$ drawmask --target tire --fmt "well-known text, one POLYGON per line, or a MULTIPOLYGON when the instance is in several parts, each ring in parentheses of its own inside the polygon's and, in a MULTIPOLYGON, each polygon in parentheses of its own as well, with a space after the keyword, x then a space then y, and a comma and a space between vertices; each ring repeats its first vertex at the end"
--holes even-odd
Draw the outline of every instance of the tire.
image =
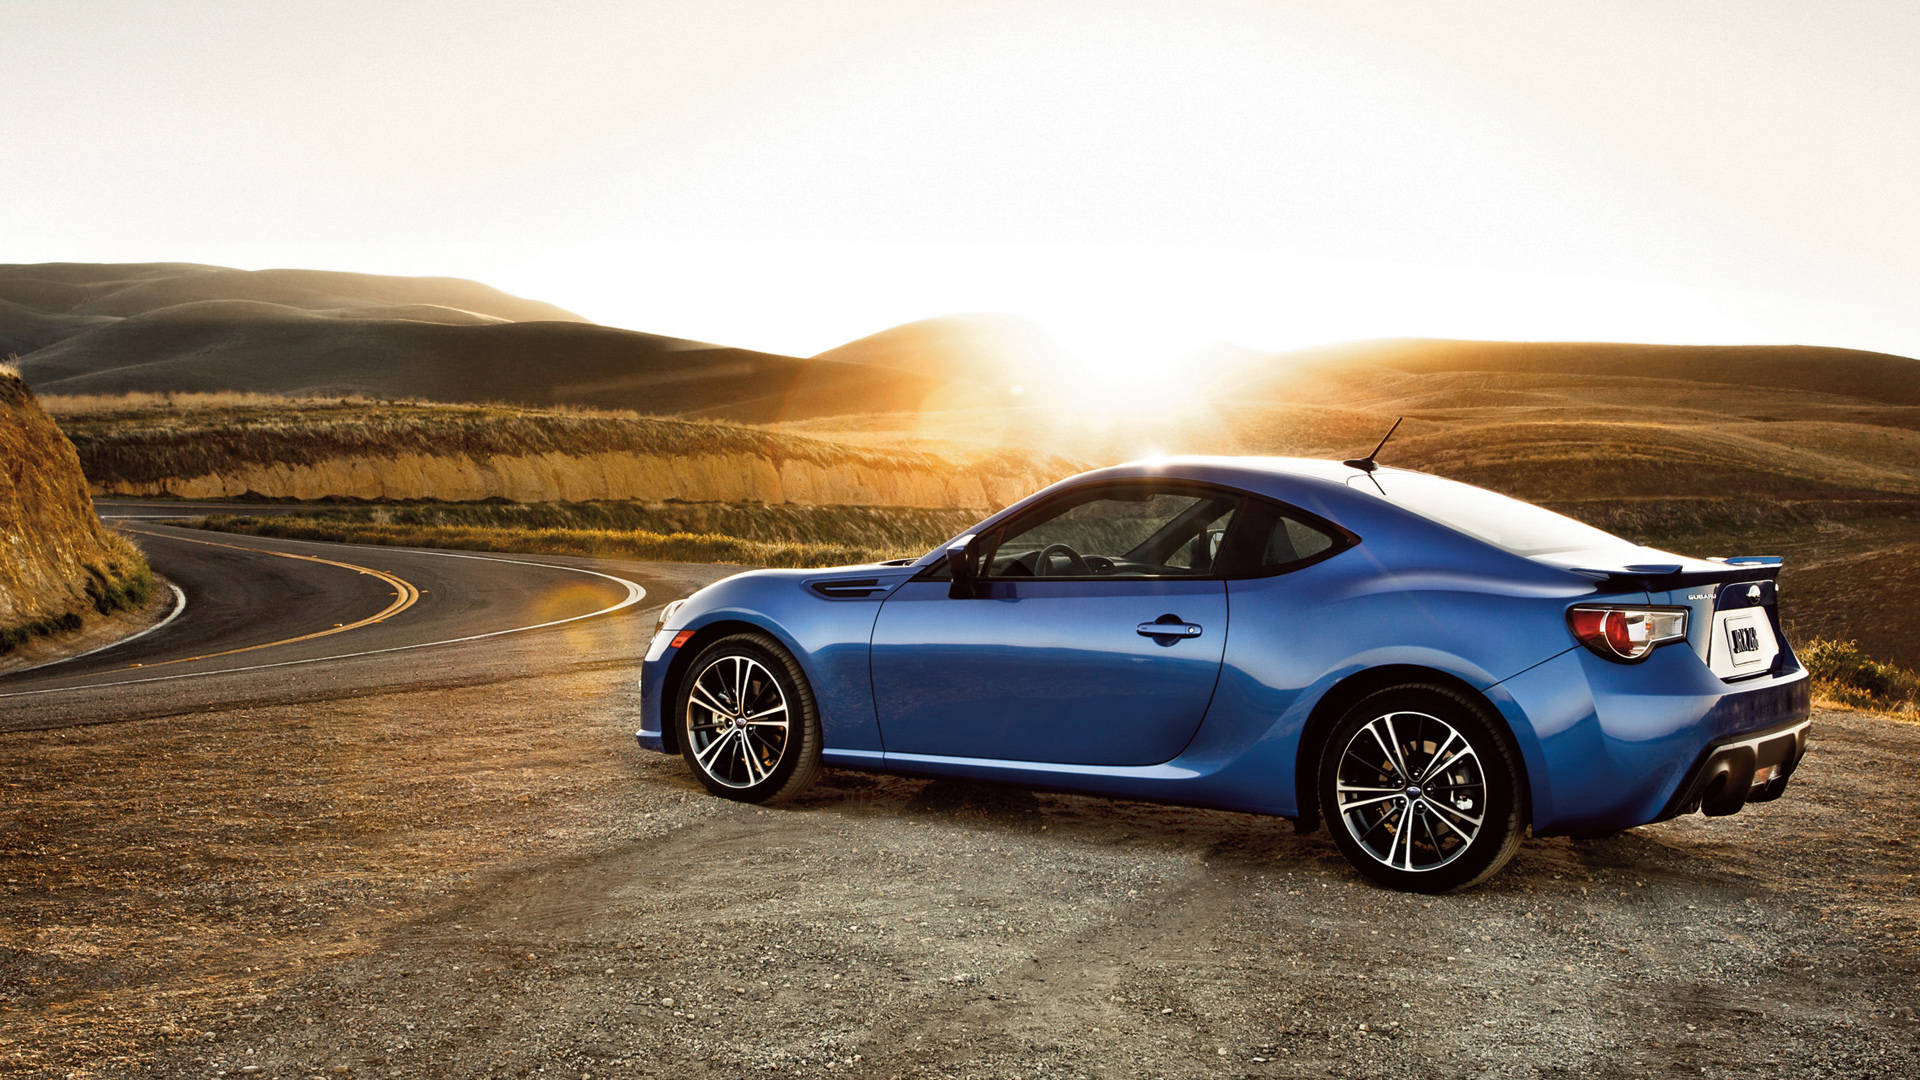
POLYGON ((715 795, 745 802, 769 804, 790 800, 813 784, 823 770, 818 712, 809 684, 794 658, 774 641, 759 634, 743 633, 720 638, 700 651, 675 693, 674 713, 681 752, 697 778, 715 795), (745 709, 737 704, 744 695, 745 709))
POLYGON ((1407 892, 1440 893, 1477 885, 1500 870, 1514 854, 1525 831, 1524 771, 1506 730, 1474 702, 1445 686, 1407 685, 1374 692, 1345 711, 1322 743, 1315 775, 1316 797, 1334 840, 1353 867, 1377 883, 1407 892))

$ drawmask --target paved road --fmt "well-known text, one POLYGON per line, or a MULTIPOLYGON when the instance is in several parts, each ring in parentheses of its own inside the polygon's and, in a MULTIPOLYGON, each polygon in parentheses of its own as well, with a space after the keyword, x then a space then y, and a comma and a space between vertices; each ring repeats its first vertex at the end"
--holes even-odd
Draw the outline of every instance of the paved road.
POLYGON ((101 511, 135 536, 158 572, 180 588, 185 604, 163 627, 101 652, 0 678, 0 731, 125 721, 227 706, 325 700, 406 688, 462 686, 578 666, 635 664, 659 606, 727 572, 726 568, 571 558, 412 550, 249 537, 185 529, 145 519, 146 506, 103 502, 101 511))

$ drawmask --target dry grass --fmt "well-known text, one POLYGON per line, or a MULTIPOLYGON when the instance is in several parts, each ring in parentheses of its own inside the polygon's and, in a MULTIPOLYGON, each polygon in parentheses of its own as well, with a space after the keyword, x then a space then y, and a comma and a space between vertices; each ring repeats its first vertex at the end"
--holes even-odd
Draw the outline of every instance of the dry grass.
POLYGON ((982 514, 974 510, 772 504, 601 502, 520 504, 492 501, 479 503, 439 503, 315 509, 311 514, 258 516, 220 515, 195 522, 204 528, 266 536, 343 542, 796 567, 866 562, 922 555, 977 521, 982 514))
POLYGON ((1542 505, 1610 532, 1657 548, 1706 555, 1738 553, 1757 546, 1772 550, 1785 535, 1839 525, 1920 518, 1920 497, 1891 494, 1833 498, 1803 498, 1759 499, 1743 496, 1669 498, 1545 500, 1542 505))
POLYGON ((137 392, 117 394, 51 394, 40 396, 42 407, 55 418, 89 420, 117 418, 136 418, 157 413, 195 413, 229 410, 295 409, 334 404, 342 406, 362 406, 376 404, 374 399, 356 395, 334 396, 297 396, 237 391, 216 392, 137 392))
POLYGON ((778 567, 817 567, 854 564, 924 554, 917 551, 855 543, 844 544, 759 541, 724 535, 579 528, 512 528, 480 526, 383 524, 290 516, 252 517, 213 516, 190 523, 204 528, 260 536, 395 546, 611 557, 646 560, 733 564, 778 567))
POLYGON ((713 535, 760 543, 818 545, 924 552, 966 529, 985 515, 983 510, 757 503, 608 501, 521 503, 492 500, 486 502, 385 504, 357 507, 317 507, 301 516, 340 524, 418 527, 462 527, 499 529, 512 532, 547 529, 713 535))
POLYGON ((1011 450, 985 452, 963 459, 911 449, 872 449, 743 424, 658 417, 604 410, 372 400, 363 398, 294 398, 254 394, 183 394, 50 397, 94 485, 142 484, 231 472, 248 465, 300 465, 332 460, 378 460, 408 454, 486 459, 500 456, 626 454, 657 456, 728 455, 773 462, 804 461, 815 465, 952 475, 967 469, 993 474, 1030 468, 1033 455, 1011 450))

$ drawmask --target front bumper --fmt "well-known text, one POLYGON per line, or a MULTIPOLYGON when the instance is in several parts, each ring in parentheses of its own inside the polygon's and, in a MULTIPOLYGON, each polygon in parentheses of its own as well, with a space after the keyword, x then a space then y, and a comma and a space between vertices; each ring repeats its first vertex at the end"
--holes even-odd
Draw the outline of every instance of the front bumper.
POLYGON ((1810 720, 1804 720, 1752 735, 1709 745, 1657 820, 1664 820, 1698 810, 1711 817, 1737 813, 1746 803, 1769 801, 1779 797, 1806 750, 1810 720))
POLYGON ((679 650, 671 647, 675 631, 663 630, 656 634, 642 663, 638 687, 640 699, 641 727, 636 733, 636 740, 641 748, 657 752, 674 753, 675 749, 668 746, 663 728, 663 720, 666 709, 662 696, 669 668, 679 650))

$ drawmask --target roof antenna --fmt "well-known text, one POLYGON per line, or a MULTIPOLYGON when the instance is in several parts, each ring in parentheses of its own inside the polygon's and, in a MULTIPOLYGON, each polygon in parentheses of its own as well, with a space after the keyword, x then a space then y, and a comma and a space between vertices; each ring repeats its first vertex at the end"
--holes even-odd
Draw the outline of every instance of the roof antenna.
POLYGON ((1342 463, 1347 466, 1358 469, 1369 474, 1373 473, 1377 467, 1377 456, 1400 425, 1405 417, 1399 417, 1372 452, 1364 458, 1358 459, 1348 459, 1342 463))

